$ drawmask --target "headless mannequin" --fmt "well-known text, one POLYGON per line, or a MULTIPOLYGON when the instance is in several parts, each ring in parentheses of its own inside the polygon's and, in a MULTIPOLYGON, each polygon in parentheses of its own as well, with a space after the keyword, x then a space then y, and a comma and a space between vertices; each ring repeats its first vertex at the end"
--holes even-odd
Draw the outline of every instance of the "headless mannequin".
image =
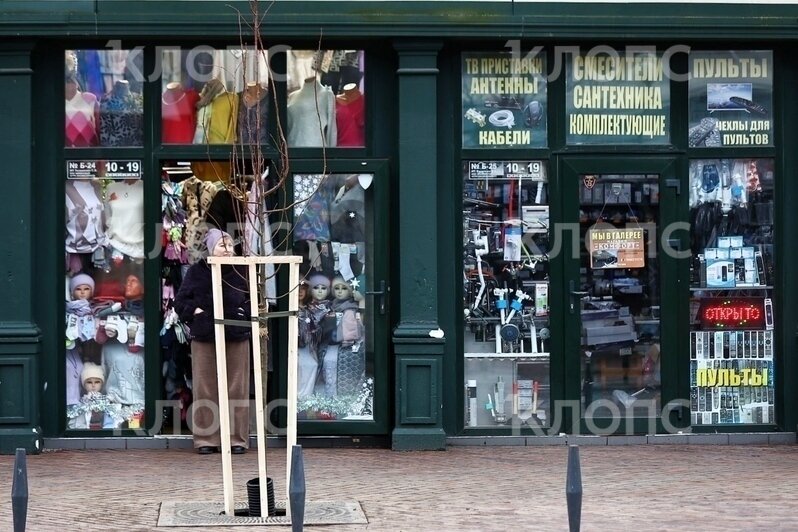
POLYGON ((288 133, 287 137, 288 145, 292 147, 334 147, 337 143, 337 127, 335 119, 335 96, 329 88, 322 85, 315 76, 306 79, 302 88, 289 95, 287 106, 288 116, 288 133))
POLYGON ((365 139, 364 135, 365 125, 365 102, 362 94, 355 83, 351 83, 344 86, 343 93, 336 98, 336 120, 338 133, 337 142, 337 146, 365 146, 365 139))
POLYGON ((259 144, 263 145, 269 143, 268 134, 268 101, 266 98, 267 90, 259 84, 255 82, 248 82, 246 88, 241 95, 238 118, 238 141, 245 145, 259 144))
POLYGON ((100 140, 102 146, 143 146, 143 100, 141 95, 132 93, 128 81, 120 80, 115 82, 112 90, 101 99, 100 106, 100 140))
POLYGON ((98 145, 99 104, 96 96, 89 92, 81 92, 77 80, 73 77, 68 77, 65 83, 65 139, 67 147, 88 147, 98 145))
POLYGON ((196 125, 195 106, 200 96, 193 90, 185 90, 179 82, 169 82, 162 96, 162 142, 187 144, 192 142, 196 125))
POLYGON ((203 88, 196 106, 197 110, 196 128, 193 140, 194 144, 207 143, 231 143, 235 141, 238 109, 238 99, 232 94, 227 91, 221 79, 213 77, 203 88))

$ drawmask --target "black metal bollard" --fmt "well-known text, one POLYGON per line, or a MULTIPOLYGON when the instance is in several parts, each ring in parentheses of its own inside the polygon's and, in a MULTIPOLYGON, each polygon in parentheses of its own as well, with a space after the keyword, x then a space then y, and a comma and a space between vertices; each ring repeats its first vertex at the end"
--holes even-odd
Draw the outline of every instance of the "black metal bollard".
POLYGON ((289 493, 291 517, 292 532, 303 532, 304 522, 306 486, 305 481, 302 447, 298 445, 294 445, 292 449, 291 474, 290 473, 289 493))
POLYGON ((579 456, 579 448, 575 445, 569 445, 566 480, 566 494, 570 532, 579 532, 581 524, 582 488, 581 472, 579 456))
POLYGON ((14 465, 14 472, 11 497, 12 501, 13 524, 14 532, 24 532, 26 528, 28 493, 27 473, 26 462, 26 453, 24 448, 17 448, 14 465))

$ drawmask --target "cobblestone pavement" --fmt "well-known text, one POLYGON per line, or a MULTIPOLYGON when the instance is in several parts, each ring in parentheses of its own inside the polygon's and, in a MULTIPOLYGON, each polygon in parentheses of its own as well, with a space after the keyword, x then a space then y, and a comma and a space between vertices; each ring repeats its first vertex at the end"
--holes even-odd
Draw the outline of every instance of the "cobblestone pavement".
MULTIPOLYGON (((369 520, 369 525, 306 527, 310 530, 461 531, 568 530, 564 491, 567 447, 552 447, 454 447, 444 452, 394 452, 382 449, 306 449, 304 455, 309 500, 359 500, 369 520)), ((582 522, 584 531, 636 530, 798 530, 798 446, 725 446, 647 445, 649 446, 580 447, 584 492, 582 522)), ((155 530, 161 501, 222 501, 221 455, 199 456, 188 449, 122 450, 56 451, 28 457, 29 490, 28 531, 115 530, 155 530)), ((0 530, 11 530, 10 496, 13 456, 1 456, 0 461, 0 530)), ((233 457, 236 499, 245 500, 245 481, 257 475, 257 456, 252 450, 246 455, 233 457)), ((284 449, 268 449, 269 473, 275 480, 277 499, 284 498, 284 449)), ((161 528, 157 530, 253 530, 253 527, 161 528)))

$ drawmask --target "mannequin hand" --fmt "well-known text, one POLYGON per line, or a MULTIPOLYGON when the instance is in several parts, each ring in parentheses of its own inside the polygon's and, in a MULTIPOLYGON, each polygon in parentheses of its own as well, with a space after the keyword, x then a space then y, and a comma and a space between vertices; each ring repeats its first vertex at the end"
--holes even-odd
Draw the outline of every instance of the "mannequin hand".
POLYGON ((106 322, 105 328, 105 332, 109 339, 110 338, 115 338, 117 335, 117 331, 115 323, 112 323, 106 322))
POLYGON ((201 308, 197 307, 194 312, 194 315, 196 315, 200 314, 204 312, 201 308))

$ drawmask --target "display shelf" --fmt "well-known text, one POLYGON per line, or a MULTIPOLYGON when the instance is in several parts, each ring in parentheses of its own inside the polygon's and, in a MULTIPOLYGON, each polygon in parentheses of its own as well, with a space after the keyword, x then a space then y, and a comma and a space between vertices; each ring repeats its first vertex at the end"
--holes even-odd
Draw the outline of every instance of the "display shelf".
POLYGON ((546 352, 542 353, 493 353, 471 352, 467 352, 463 354, 465 358, 497 359, 514 359, 518 358, 523 359, 547 359, 550 357, 550 353, 546 352))

